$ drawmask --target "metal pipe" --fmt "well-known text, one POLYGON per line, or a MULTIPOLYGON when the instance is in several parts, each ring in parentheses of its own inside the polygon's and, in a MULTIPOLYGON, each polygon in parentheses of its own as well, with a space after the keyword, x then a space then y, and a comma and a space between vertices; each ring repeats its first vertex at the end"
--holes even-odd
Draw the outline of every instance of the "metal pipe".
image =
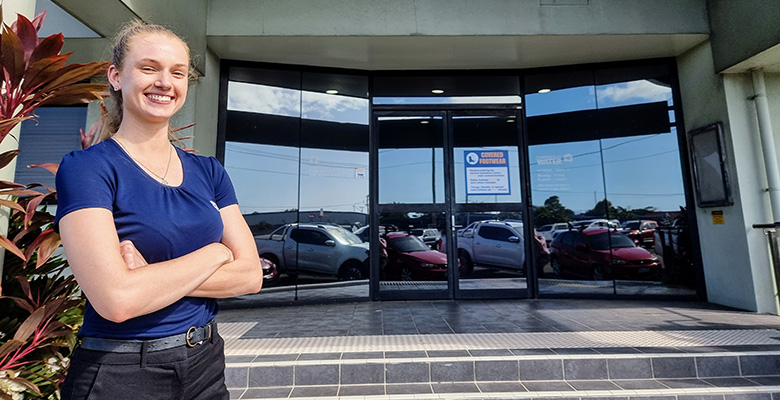
POLYGON ((771 128, 770 114, 766 90, 763 70, 758 69, 751 72, 754 95, 752 99, 754 100, 758 119, 759 133, 761 138, 762 148, 768 184, 768 191, 770 199, 772 214, 772 221, 777 222, 780 217, 780 175, 776 153, 772 127, 771 128))

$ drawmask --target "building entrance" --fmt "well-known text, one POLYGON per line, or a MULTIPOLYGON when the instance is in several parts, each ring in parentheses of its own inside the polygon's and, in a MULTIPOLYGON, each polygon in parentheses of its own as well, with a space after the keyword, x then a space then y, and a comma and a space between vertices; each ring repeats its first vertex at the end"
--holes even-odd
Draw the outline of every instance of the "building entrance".
POLYGON ((532 267, 531 246, 524 222, 527 212, 523 201, 521 137, 519 110, 452 110, 448 111, 374 111, 373 151, 376 162, 373 191, 376 207, 370 222, 379 252, 374 252, 372 261, 374 297, 380 299, 529 297, 528 280, 532 267))

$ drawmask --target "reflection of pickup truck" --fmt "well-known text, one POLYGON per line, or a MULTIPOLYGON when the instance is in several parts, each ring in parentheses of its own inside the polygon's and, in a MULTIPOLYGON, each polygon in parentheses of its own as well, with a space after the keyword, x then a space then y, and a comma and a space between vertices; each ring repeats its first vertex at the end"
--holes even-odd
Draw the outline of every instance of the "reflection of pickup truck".
POLYGON ((458 257, 461 267, 461 275, 465 276, 471 273, 475 265, 494 268, 511 269, 524 273, 525 265, 525 252, 523 236, 523 222, 497 221, 483 221, 471 224, 457 235, 458 257))
POLYGON ((352 233, 338 226, 311 224, 287 224, 276 229, 268 235, 255 236, 255 240, 260 256, 274 262, 282 272, 292 275, 302 274, 328 276, 335 276, 340 279, 349 280, 367 278, 367 264, 369 249, 369 244, 363 242, 352 233))

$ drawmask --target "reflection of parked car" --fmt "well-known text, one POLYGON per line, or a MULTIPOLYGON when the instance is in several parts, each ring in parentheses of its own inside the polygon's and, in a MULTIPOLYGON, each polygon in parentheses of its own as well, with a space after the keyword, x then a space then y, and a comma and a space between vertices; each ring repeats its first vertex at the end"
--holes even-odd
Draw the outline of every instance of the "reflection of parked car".
POLYGON ((458 254, 462 275, 466 276, 471 273, 475 265, 510 269, 524 273, 525 267, 525 252, 523 236, 523 223, 515 221, 483 221, 471 224, 463 231, 462 236, 457 237, 458 254))
POLYGON ((553 231, 552 238, 554 239, 562 232, 570 230, 579 230, 599 228, 612 229, 619 229, 620 226, 617 220, 597 219, 592 219, 588 220, 582 220, 574 222, 567 224, 570 225, 560 230, 553 231))
POLYGON ((280 275, 275 263, 265 258, 261 257, 260 259, 263 272, 263 286, 275 284, 279 279, 280 275))
POLYGON ((587 229, 583 231, 575 230, 560 233, 551 243, 551 264, 554 274, 558 276, 570 274, 598 280, 607 279, 629 279, 652 278, 660 276, 661 267, 658 258, 643 248, 635 246, 633 241, 621 233, 604 229, 587 229))
POLYGON ((417 236, 400 232, 394 233, 388 233, 385 237, 387 241, 388 261, 385 272, 386 279, 397 279, 405 281, 416 280, 447 280, 447 258, 445 254, 431 249, 417 236))
POLYGON ((658 227, 657 221, 647 220, 634 220, 632 221, 627 221, 624 226, 621 232, 633 240, 635 244, 649 247, 653 247, 654 243, 654 234, 658 227))
POLYGON ((435 250, 438 246, 438 243, 441 237, 439 230, 430 228, 426 229, 417 228, 419 229, 411 229, 410 234, 418 237, 427 245, 435 250))
POLYGON ((280 271, 289 275, 304 274, 328 276, 334 276, 346 280, 367 278, 367 263, 369 248, 368 243, 364 243, 352 233, 338 226, 314 224, 288 224, 276 229, 271 234, 254 237, 260 256, 273 262, 280 271))
POLYGON ((543 237, 548 245, 552 241, 554 231, 568 230, 568 224, 564 222, 560 223, 557 223, 544 225, 537 229, 537 233, 543 237))
MULTIPOLYGON (((364 242, 368 242, 369 240, 370 228, 369 224, 360 228, 353 232, 356 236, 357 236, 364 242)), ((379 226, 379 235, 383 235, 385 232, 385 227, 383 226, 379 226)))

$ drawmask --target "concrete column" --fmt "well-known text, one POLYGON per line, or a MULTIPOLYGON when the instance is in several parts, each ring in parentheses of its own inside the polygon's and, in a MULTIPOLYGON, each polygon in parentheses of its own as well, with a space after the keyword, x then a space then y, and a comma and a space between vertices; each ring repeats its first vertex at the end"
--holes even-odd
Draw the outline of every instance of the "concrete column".
POLYGON ((753 97, 755 104, 758 122, 759 132, 761 139, 769 193, 773 216, 773 222, 780 220, 780 173, 775 147, 774 136, 770 118, 770 114, 763 71, 759 69, 751 72, 754 96, 753 97))

